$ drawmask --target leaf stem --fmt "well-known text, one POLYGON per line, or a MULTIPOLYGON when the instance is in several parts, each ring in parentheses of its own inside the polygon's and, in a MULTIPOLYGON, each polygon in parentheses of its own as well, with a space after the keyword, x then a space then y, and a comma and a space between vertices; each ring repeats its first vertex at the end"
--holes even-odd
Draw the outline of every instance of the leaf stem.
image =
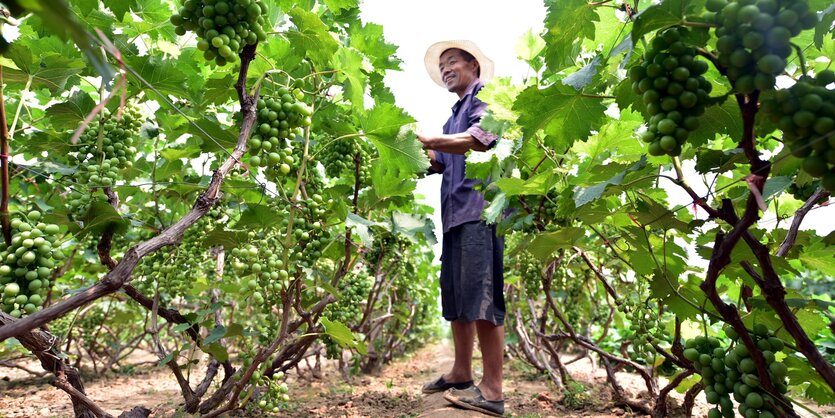
POLYGON ((24 88, 18 95, 19 100, 12 123, 11 127, 9 131, 9 141, 13 140, 16 128, 16 126, 20 116, 20 113, 24 105, 24 97, 29 90, 31 86, 33 79, 31 75, 28 78, 24 88))

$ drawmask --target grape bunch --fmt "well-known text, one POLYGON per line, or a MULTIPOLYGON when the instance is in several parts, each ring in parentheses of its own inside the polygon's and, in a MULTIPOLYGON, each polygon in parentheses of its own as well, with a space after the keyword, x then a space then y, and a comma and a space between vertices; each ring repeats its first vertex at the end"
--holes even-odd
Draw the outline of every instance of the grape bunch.
MULTIPOLYGON (((654 344, 664 341, 666 336, 664 324, 660 315, 649 306, 643 303, 639 303, 632 308, 630 314, 630 330, 634 332, 633 343, 634 352, 639 356, 645 358, 654 357, 655 353, 654 344)), ((652 364, 652 361, 647 361, 648 364, 652 364)))
MULTIPOLYGON (((356 326, 361 321, 368 297, 374 282, 374 278, 363 270, 359 270, 347 276, 342 279, 339 284, 339 299, 326 307, 323 316, 332 321, 337 321, 349 327, 356 326)), ((339 357, 341 350, 334 340, 327 337, 324 341, 328 358, 334 359, 339 357)))
POLYGON ((259 99, 256 106, 257 120, 253 135, 249 138, 248 145, 250 156, 249 165, 253 167, 268 167, 268 173, 274 178, 280 178, 289 174, 298 163, 300 159, 288 139, 293 135, 301 135, 303 127, 310 126, 312 111, 303 101, 304 93, 298 88, 291 89, 283 86, 277 89, 275 97, 266 96, 259 99))
POLYGON ((238 56, 246 45, 253 45, 266 39, 268 10, 265 4, 260 0, 186 0, 177 13, 171 16, 170 21, 175 27, 175 33, 182 36, 188 31, 194 31, 200 39, 197 44, 198 50, 203 51, 204 58, 210 61, 214 60, 216 64, 222 66, 230 62, 235 62, 238 56))
POLYGON ((57 240, 60 229, 58 225, 41 222, 41 213, 37 211, 30 211, 25 218, 15 217, 10 221, 13 232, 11 246, 6 246, 4 241, 0 239, 0 290, 0 309, 14 317, 33 313, 41 307, 49 287, 51 276, 57 261, 63 260, 65 256, 61 250, 52 246, 57 240))
MULTIPOLYGON (((77 152, 69 154, 69 163, 79 167, 79 171, 75 175, 75 180, 91 189, 113 186, 118 178, 120 170, 132 167, 137 150, 134 146, 134 139, 139 133, 142 123, 142 117, 137 106, 127 105, 120 118, 114 115, 107 109, 102 109, 101 118, 94 121, 79 138, 79 144, 77 152)), ((77 218, 85 215, 94 199, 90 190, 82 190, 74 189, 69 192, 67 204, 72 214, 77 218)))
POLYGON ((142 259, 137 267, 134 281, 132 283, 140 292, 146 295, 154 295, 159 288, 161 301, 167 302, 175 298, 187 295, 200 273, 205 277, 213 277, 215 266, 215 260, 203 243, 206 233, 212 231, 225 217, 224 207, 216 206, 184 232, 181 242, 173 251, 157 251, 142 259))
POLYGON ((782 130, 784 143, 789 146, 793 156, 804 159, 801 166, 809 175, 821 179, 821 185, 830 192, 835 192, 835 90, 829 89, 825 86, 835 82, 835 74, 830 70, 820 72, 816 77, 804 76, 788 89, 776 90, 772 98, 762 101, 762 111, 782 130))
POLYGON ((684 42, 689 30, 681 27, 671 27, 661 32, 652 40, 650 48, 644 53, 643 62, 639 65, 630 68, 629 75, 634 93, 642 95, 647 113, 650 117, 648 129, 640 138, 649 145, 648 153, 655 156, 663 155, 678 156, 691 131, 698 128, 699 120, 710 100, 709 96, 712 86, 702 75, 707 72, 708 66, 706 62, 696 59, 696 50, 684 42))
MULTIPOLYGON (((744 417, 773 418, 778 415, 774 408, 781 408, 773 397, 761 389, 761 379, 757 371, 754 361, 745 345, 738 341, 739 336, 732 327, 726 325, 725 334, 737 344, 730 350, 723 348, 718 339, 700 336, 686 342, 684 356, 691 361, 702 376, 707 402, 719 406, 709 411, 709 418, 734 417, 732 397, 739 404, 738 411, 744 417)), ((788 370, 785 363, 775 361, 775 353, 784 349, 784 342, 772 335, 764 324, 755 324, 752 336, 757 347, 761 351, 767 365, 769 377, 777 390, 781 393, 787 393, 786 377, 788 370)))
MULTIPOLYGON (((796 199, 804 202, 810 198, 820 186, 820 181, 814 181, 806 183, 802 185, 798 184, 796 180, 788 186, 787 191, 790 194, 796 199)), ((821 204, 827 201, 827 196, 823 196, 815 203, 821 204)))
POLYGON ((347 138, 341 140, 330 142, 320 142, 317 147, 316 151, 318 156, 318 160, 324 165, 326 174, 331 177, 338 178, 347 172, 352 179, 355 173, 355 159, 359 159, 360 163, 360 183, 369 185, 371 177, 370 166, 371 168, 370 160, 375 157, 375 147, 367 141, 360 138, 347 138))
POLYGON ((706 5, 708 11, 705 17, 708 21, 719 25, 716 29, 718 58, 719 63, 727 69, 727 75, 737 93, 750 94, 755 90, 763 91, 773 89, 777 77, 785 70, 787 57, 792 53, 791 38, 797 35, 803 30, 813 28, 817 22, 816 14, 810 10, 806 0, 709 0, 706 5))
POLYGON ((266 388, 262 395, 262 396, 257 405, 262 411, 270 413, 277 413, 280 411, 280 407, 288 403, 290 399, 288 393, 289 389, 286 382, 280 382, 285 376, 284 372, 279 371, 274 375, 272 379, 266 376, 261 377, 260 383, 266 386, 266 388))

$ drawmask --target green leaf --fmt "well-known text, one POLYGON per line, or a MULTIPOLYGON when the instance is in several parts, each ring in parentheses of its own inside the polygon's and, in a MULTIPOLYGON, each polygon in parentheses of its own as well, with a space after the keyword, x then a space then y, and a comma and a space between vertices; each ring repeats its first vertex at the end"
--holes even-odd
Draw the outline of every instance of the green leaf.
POLYGON ((705 174, 710 172, 719 173, 723 173, 734 169, 738 164, 745 163, 747 159, 742 149, 734 148, 735 149, 722 150, 700 149, 697 154, 697 161, 695 166, 697 173, 705 174))
POLYGON ((814 44, 818 50, 822 50, 825 36, 830 33, 830 39, 835 39, 835 32, 832 30, 833 22, 835 22, 835 4, 830 4, 827 8, 818 14, 819 21, 815 27, 814 38, 814 44))
POLYGON ((81 235, 85 235, 89 234, 96 235, 100 235, 106 231, 110 230, 117 234, 125 231, 130 223, 120 215, 110 204, 103 200, 94 199, 86 215, 82 218, 84 226, 81 235))
POLYGON ((201 345, 201 350, 210 355, 220 362, 224 362, 228 360, 229 355, 227 350, 222 346, 216 342, 214 343, 201 345))
POLYGON ((368 246, 374 241, 369 229, 373 226, 378 227, 388 231, 390 230, 389 226, 383 223, 373 221, 363 218, 360 216, 353 213, 348 213, 345 222, 346 227, 355 229, 362 243, 368 246))
POLYGON ((273 210, 270 206, 264 205, 248 205, 241 215, 236 225, 236 227, 240 229, 269 228, 280 223, 285 215, 284 213, 273 210))
POLYGON ((286 31, 286 36, 290 40, 294 50, 301 56, 308 56, 317 66, 326 67, 330 62, 332 57, 337 51, 339 45, 332 35, 328 32, 328 28, 316 14, 302 9, 297 6, 288 12, 291 18, 292 23, 296 26, 296 30, 286 31))
POLYGON ((508 196, 527 195, 544 195, 551 187, 553 182, 551 173, 542 173, 528 179, 512 178, 501 178, 494 183, 508 196))
POLYGON ((490 202, 490 203, 484 210, 482 216, 488 224, 495 224, 503 214, 509 205, 509 202, 505 193, 499 192, 490 202))
POLYGON ((209 333, 203 341, 203 345, 209 345, 221 339, 226 333, 226 327, 222 326, 223 325, 218 325, 209 333))
POLYGON ((232 231, 226 230, 221 227, 204 234, 202 241, 202 245, 209 248, 218 246, 222 246, 226 251, 241 246, 242 243, 248 242, 249 239, 247 233, 242 231, 232 231))
POLYGON ((82 60, 55 54, 51 54, 39 57, 32 56, 33 52, 25 49, 26 47, 18 43, 13 43, 9 50, 8 55, 17 67, 16 69, 2 61, 7 68, 4 72, 4 82, 13 84, 18 83, 22 87, 31 79, 32 87, 44 87, 54 94, 64 88, 71 77, 82 72, 86 65, 82 60))
POLYGON ((368 354, 366 348, 360 344, 359 340, 350 330, 347 326, 338 321, 330 321, 325 317, 321 317, 320 321, 324 328, 326 334, 336 341, 340 346, 353 348, 357 350, 360 354, 364 355, 368 354))
POLYGON ((405 213, 394 211, 392 214, 392 225, 391 230, 393 234, 402 234, 414 243, 419 243, 418 234, 422 235, 424 241, 429 245, 434 245, 437 241, 434 230, 434 224, 430 218, 421 218, 417 216, 405 213))
POLYGON ((188 128, 188 132, 202 140, 201 149, 205 152, 213 153, 233 149, 237 142, 237 134, 223 126, 212 116, 206 116, 193 122, 193 124, 189 124, 188 128))
POLYGON ((535 60, 539 55, 546 45, 545 41, 532 29, 530 29, 520 37, 515 46, 515 51, 518 58, 529 63, 536 71, 540 70, 534 65, 535 60))
POLYGON ((339 71, 336 76, 337 80, 343 83, 345 95, 350 101, 355 109, 362 111, 364 108, 364 98, 366 86, 366 78, 363 72, 363 61, 364 57, 357 51, 351 48, 340 48, 332 58, 332 64, 334 69, 339 71))
POLYGON ((636 202, 636 212, 633 217, 644 226, 648 226, 652 228, 658 228, 666 230, 675 229, 686 232, 690 230, 688 224, 676 218, 676 213, 671 211, 666 207, 660 204, 646 195, 641 195, 636 202))
POLYGON ((560 249, 570 249, 578 244, 585 234, 585 229, 578 227, 567 227, 555 232, 538 234, 528 248, 529 252, 542 261, 546 261, 551 258, 554 253, 560 249))
POLYGON ((136 0, 103 0, 104 5, 111 10, 116 17, 120 22, 124 20, 124 15, 128 13, 132 8, 136 8, 137 4, 136 0))
POLYGON ((725 100, 723 104, 711 106, 707 108, 704 115, 699 118, 700 124, 699 128, 692 132, 688 139, 688 143, 695 147, 702 145, 714 139, 717 134, 724 134, 729 136, 737 141, 741 140, 742 134, 742 119, 739 107, 734 100, 725 100))
POLYGON ((581 90, 590 84, 598 72, 598 68, 601 64, 601 56, 598 55, 590 62, 577 71, 569 75, 562 80, 563 84, 571 86, 577 90, 581 90))
POLYGON ((697 4, 689 0, 663 0, 660 4, 654 5, 645 9, 636 16, 631 36, 634 43, 637 43, 640 38, 645 34, 657 29, 682 23, 686 14, 695 12, 704 4, 697 4))
POLYGON ((335 13, 345 10, 358 7, 358 3, 357 0, 323 0, 323 2, 329 9, 335 13))
POLYGON ((787 176, 775 176, 767 179, 766 183, 763 188, 762 197, 764 201, 765 201, 783 191, 792 183, 793 179, 787 176))
POLYGON ((73 93, 67 101, 55 104, 46 109, 46 115, 57 129, 62 129, 67 130, 77 128, 87 115, 92 112, 93 108, 95 107, 95 103, 91 97, 86 93, 80 90, 73 93))
POLYGON ((348 31, 350 35, 350 46, 360 51, 368 57, 375 68, 379 70, 399 70, 401 61, 396 55, 398 48, 397 46, 386 42, 383 33, 383 26, 373 23, 369 23, 361 26, 357 24, 351 26, 348 31))
POLYGON ((558 83, 542 90, 533 85, 520 93, 513 108, 520 115, 517 122, 521 127, 526 138, 533 138, 538 131, 543 130, 548 137, 549 145, 558 149, 569 146, 576 140, 584 140, 590 136, 592 129, 598 129, 605 118, 604 113, 606 109, 600 98, 585 95, 569 86, 558 83))
POLYGON ((544 23, 546 31, 544 37, 546 44, 545 54, 548 65, 552 70, 557 71, 571 64, 575 56, 579 51, 575 51, 575 44, 585 38, 593 40, 595 33, 595 25, 600 19, 595 6, 590 4, 587 0, 546 0, 545 5, 547 9, 547 13, 544 23))
POLYGON ((390 172, 400 174, 399 178, 406 178, 408 174, 424 173, 429 167, 429 160, 414 132, 404 125, 414 123, 414 119, 392 103, 377 104, 365 114, 361 116, 359 121, 365 136, 373 142, 379 153, 379 160, 386 165, 390 172))
POLYGON ((578 187, 574 192, 574 202, 576 207, 578 208, 601 197, 606 189, 610 185, 617 185, 621 184, 625 177, 630 172, 640 170, 646 166, 647 161, 645 156, 642 156, 640 160, 626 170, 619 173, 613 177, 601 183, 588 187, 578 187))
POLYGON ((128 71, 128 77, 129 83, 134 84, 135 88, 143 90, 148 94, 153 93, 146 85, 146 83, 150 85, 159 92, 164 95, 172 95, 176 97, 189 97, 189 92, 187 85, 187 75, 175 65, 176 61, 170 60, 164 60, 158 56, 146 55, 148 56, 130 56, 125 59, 126 63, 133 71, 128 71))
POLYGON ((835 276, 835 246, 827 245, 821 241, 817 241, 807 247, 805 247, 798 257, 805 267, 811 270, 816 270, 825 275, 831 277, 835 276))

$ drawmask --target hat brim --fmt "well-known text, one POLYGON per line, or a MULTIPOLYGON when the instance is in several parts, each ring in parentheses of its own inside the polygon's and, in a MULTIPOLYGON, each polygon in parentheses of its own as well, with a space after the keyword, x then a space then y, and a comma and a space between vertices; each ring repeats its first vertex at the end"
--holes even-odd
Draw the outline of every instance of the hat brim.
POLYGON ((494 64, 478 47, 474 42, 467 40, 451 40, 438 42, 430 46, 427 51, 424 58, 426 69, 431 79, 440 86, 446 88, 439 70, 440 56, 444 51, 453 48, 461 49, 473 55, 478 62, 481 69, 479 79, 486 83, 494 77, 494 64))

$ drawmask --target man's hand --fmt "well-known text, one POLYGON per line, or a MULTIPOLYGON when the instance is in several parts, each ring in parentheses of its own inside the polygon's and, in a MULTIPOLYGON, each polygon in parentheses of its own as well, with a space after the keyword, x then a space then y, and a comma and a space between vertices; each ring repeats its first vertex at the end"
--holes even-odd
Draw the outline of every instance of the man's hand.
POLYGON ((434 138, 421 132, 419 132, 415 135, 417 135, 417 139, 423 144, 423 148, 426 149, 430 149, 430 150, 434 149, 433 145, 435 142, 435 138, 434 138))

